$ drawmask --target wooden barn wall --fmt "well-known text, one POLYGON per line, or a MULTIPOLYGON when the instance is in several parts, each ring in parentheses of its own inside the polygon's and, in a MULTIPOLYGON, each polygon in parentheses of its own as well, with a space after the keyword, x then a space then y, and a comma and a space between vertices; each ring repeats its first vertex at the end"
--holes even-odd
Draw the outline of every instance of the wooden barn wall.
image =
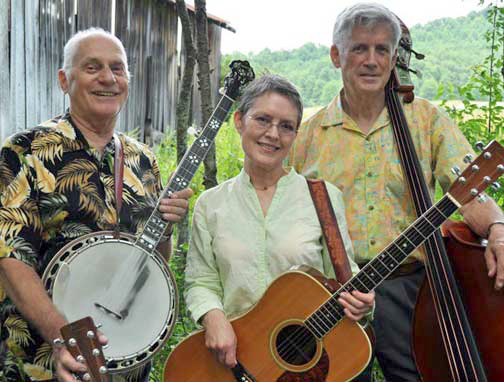
POLYGON ((9 135, 33 125, 65 110, 65 100, 57 81, 57 71, 62 62, 62 50, 65 40, 73 33, 72 24, 73 20, 64 16, 68 13, 73 14, 73 1, 57 0, 30 0, 16 1, 2 0, 0 16, 0 56, 1 70, 0 79, 2 86, 2 94, 0 102, 0 130, 2 141, 9 135), (5 30, 6 20, 10 28, 5 30), (7 74, 2 71, 7 68, 7 74), (8 34, 10 30, 10 41, 8 34))
POLYGON ((0 138, 2 143, 6 137, 8 126, 10 126, 10 77, 9 66, 10 68, 9 59, 9 39, 10 0, 0 0, 0 9, 4 9, 4 12, 0 12, 0 138))
MULTIPOLYGON (((3 142, 7 136, 64 112, 68 107, 68 99, 59 88, 57 72, 63 62, 63 46, 75 31, 95 26, 110 30, 112 17, 112 0, 12 0, 0 0, 0 82, 2 89, 0 93, 0 137, 3 142)), ((123 42, 127 51, 131 75, 129 99, 120 116, 118 127, 121 131, 135 132, 141 140, 150 143, 158 143, 164 134, 175 127, 175 114, 178 91, 179 73, 177 66, 177 28, 178 23, 175 5, 164 0, 116 0, 115 19, 115 33, 123 42)), ((210 63, 212 71, 211 78, 215 105, 220 75, 220 45, 221 27, 209 23, 209 33, 211 54, 210 63)), ((194 92, 194 121, 200 123, 201 118, 199 93, 194 92)))
POLYGON ((175 126, 175 111, 177 92, 177 54, 176 50, 177 36, 177 17, 175 4, 161 4, 154 0, 145 0, 141 2, 134 0, 126 0, 117 3, 116 12, 116 35, 123 41, 127 52, 131 75, 130 92, 128 101, 120 119, 120 129, 126 131, 134 131, 138 133, 140 139, 149 143, 157 142, 161 134, 175 126))

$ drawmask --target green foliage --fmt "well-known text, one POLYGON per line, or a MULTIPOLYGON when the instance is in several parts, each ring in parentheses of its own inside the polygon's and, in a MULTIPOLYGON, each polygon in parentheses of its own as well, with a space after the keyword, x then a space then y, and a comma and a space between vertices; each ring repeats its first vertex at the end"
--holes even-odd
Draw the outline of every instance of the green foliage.
MULTIPOLYGON (((484 36, 486 42, 490 49, 488 55, 471 68, 469 81, 464 85, 444 87, 440 88, 439 93, 444 99, 441 104, 458 124, 469 141, 473 146, 478 140, 486 143, 494 139, 503 144, 504 138, 504 108, 501 103, 504 83, 503 78, 503 56, 501 52, 504 52, 504 9, 493 5, 486 12, 486 32, 484 36), (462 109, 449 105, 445 100, 454 98, 461 99, 463 104, 462 109), (477 100, 483 100, 486 102, 474 102, 477 100)), ((504 188, 496 191, 491 190, 487 191, 500 205, 504 205, 504 188)), ((499 180, 503 186, 503 180, 499 180)))
MULTIPOLYGON (((436 90, 441 82, 452 83, 456 86, 460 86, 469 80, 469 68, 483 61, 489 50, 485 43, 485 33, 488 29, 485 19, 486 11, 473 12, 465 17, 440 19, 423 25, 416 25, 410 28, 414 50, 425 54, 426 58, 420 61, 413 58, 411 64, 412 68, 420 70, 423 75, 422 79, 414 77, 415 89, 415 94, 423 98, 434 99, 437 94, 436 90)), ((227 73, 229 62, 233 59, 245 59, 249 60, 257 75, 267 72, 279 74, 287 78, 297 86, 303 98, 305 107, 325 105, 335 96, 342 86, 340 70, 336 69, 330 60, 329 47, 312 43, 307 43, 299 48, 291 50, 273 51, 266 49, 256 54, 252 53, 247 55, 239 52, 223 56, 221 73, 227 73)), ((480 95, 476 93, 476 99, 480 99, 480 95)))

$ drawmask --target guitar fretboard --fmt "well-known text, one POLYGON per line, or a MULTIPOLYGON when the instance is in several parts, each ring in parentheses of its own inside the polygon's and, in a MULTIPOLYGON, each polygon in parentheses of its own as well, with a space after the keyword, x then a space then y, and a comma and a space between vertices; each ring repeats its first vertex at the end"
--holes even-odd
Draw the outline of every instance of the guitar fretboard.
POLYGON ((446 194, 442 199, 423 214, 393 242, 365 266, 324 303, 324 304, 305 320, 306 327, 318 338, 322 339, 328 332, 334 328, 345 315, 342 306, 337 302, 341 292, 349 292, 356 290, 366 293, 374 289, 392 273, 410 254, 433 234, 449 216, 459 208, 446 194))
POLYGON ((187 151, 177 167, 169 183, 162 193, 155 208, 146 223, 143 231, 135 243, 151 254, 157 246, 168 224, 162 219, 161 214, 158 210, 159 200, 168 197, 173 193, 188 187, 198 168, 205 158, 223 122, 226 118, 230 110, 234 100, 225 93, 220 100, 202 131, 187 151))

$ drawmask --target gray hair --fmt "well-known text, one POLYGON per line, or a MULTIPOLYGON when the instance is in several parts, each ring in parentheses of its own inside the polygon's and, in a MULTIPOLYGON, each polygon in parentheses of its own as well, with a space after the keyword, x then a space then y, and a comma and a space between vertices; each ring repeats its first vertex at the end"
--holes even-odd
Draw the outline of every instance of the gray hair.
POLYGON ((298 128, 302 120, 303 108, 301 97, 295 86, 291 82, 280 76, 272 74, 266 74, 248 84, 240 98, 239 104, 237 109, 242 115, 246 114, 258 98, 265 94, 270 92, 277 93, 289 99, 296 108, 298 113, 297 126, 298 128))
POLYGON ((344 54, 351 37, 352 32, 355 26, 362 26, 371 29, 380 24, 384 24, 390 27, 392 35, 393 52, 397 49, 401 35, 401 28, 399 20, 392 12, 381 4, 373 3, 359 3, 343 10, 338 16, 335 22, 333 32, 333 44, 337 47, 341 54, 344 54))
POLYGON ((113 34, 104 30, 103 28, 92 27, 85 30, 80 31, 73 35, 67 42, 64 47, 63 67, 62 68, 68 78, 75 63, 74 61, 78 51, 80 43, 84 40, 91 37, 103 37, 108 38, 116 44, 122 53, 124 60, 124 69, 129 82, 130 76, 126 52, 122 42, 113 34))

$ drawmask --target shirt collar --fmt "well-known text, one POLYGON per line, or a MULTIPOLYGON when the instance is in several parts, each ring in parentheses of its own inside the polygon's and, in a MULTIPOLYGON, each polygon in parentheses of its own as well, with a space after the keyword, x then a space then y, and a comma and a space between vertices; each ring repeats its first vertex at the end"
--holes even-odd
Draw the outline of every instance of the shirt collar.
MULTIPOLYGON (((290 184, 295 180, 296 174, 294 168, 291 168, 288 173, 280 178, 277 184, 277 190, 286 187, 290 184)), ((246 188, 254 189, 250 179, 250 177, 243 167, 240 173, 237 178, 239 184, 246 188)))
MULTIPOLYGON (((73 147, 77 150, 86 149, 84 150, 95 151, 89 145, 87 141, 81 131, 76 126, 71 117, 70 113, 68 112, 61 117, 60 117, 57 122, 55 127, 62 135, 76 143, 73 147)), ((115 154, 115 149, 114 141, 112 138, 107 144, 104 149, 104 153, 108 153, 115 154)))
MULTIPOLYGON (((344 112, 341 102, 341 96, 343 88, 338 95, 334 97, 327 107, 326 109, 320 126, 324 129, 340 126, 345 129, 355 131, 359 133, 362 133, 353 119, 349 115, 344 112)), ((390 118, 386 107, 384 107, 381 113, 368 134, 369 135, 378 130, 390 124, 390 118)))

